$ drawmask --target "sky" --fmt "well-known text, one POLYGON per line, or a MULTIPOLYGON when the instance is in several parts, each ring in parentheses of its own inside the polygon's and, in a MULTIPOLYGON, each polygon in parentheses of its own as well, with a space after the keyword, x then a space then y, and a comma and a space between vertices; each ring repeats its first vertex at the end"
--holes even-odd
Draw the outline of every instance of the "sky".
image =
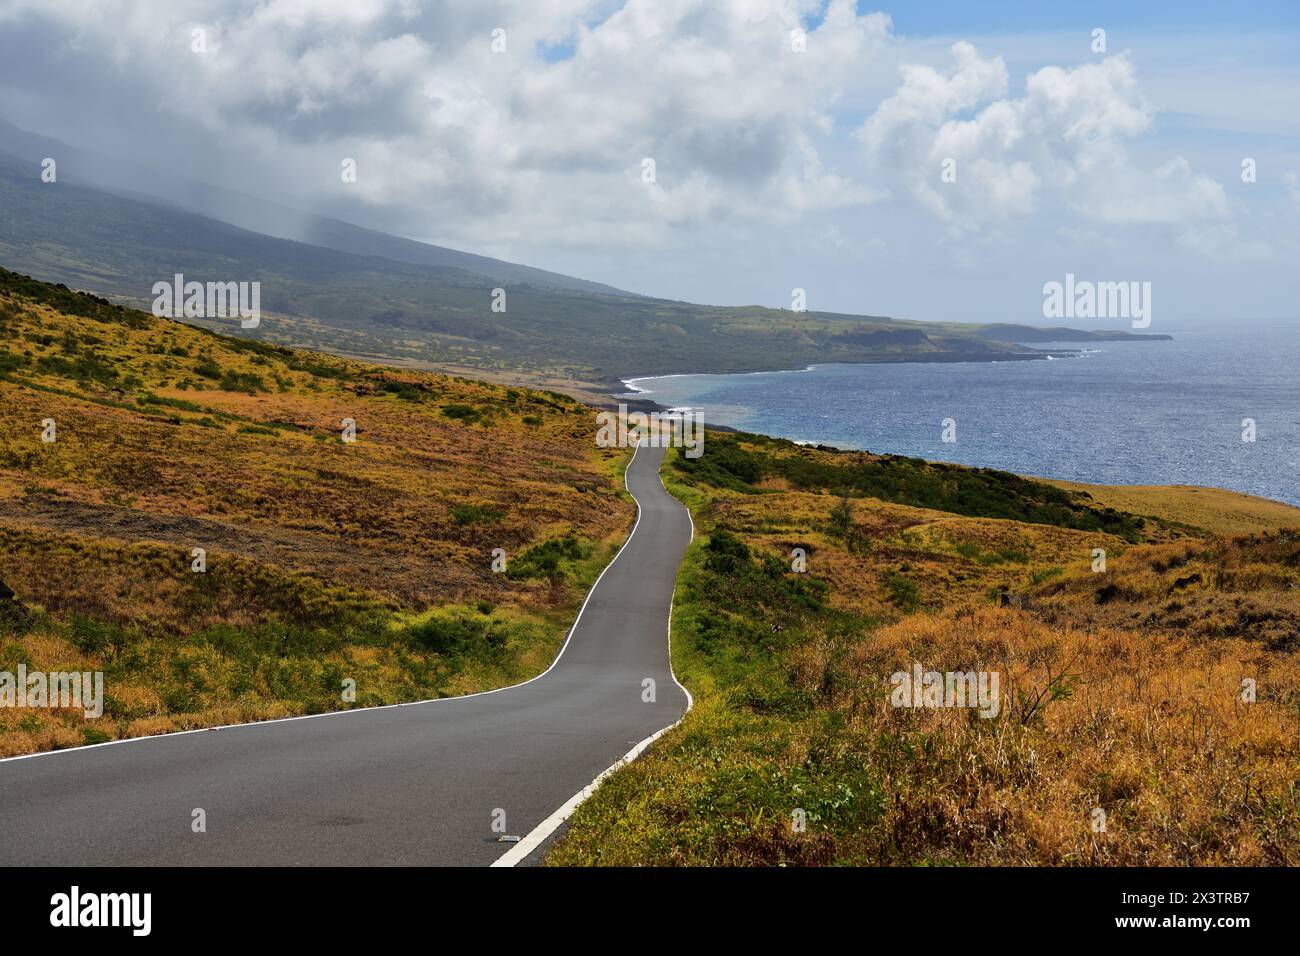
MULTIPOLYGON (((0 117, 28 130, 298 208, 413 238, 601 281, 631 291, 710 304, 790 307, 799 288, 810 310, 949 320, 1048 323, 1043 314, 1044 284, 1066 280, 1150 283, 1151 333, 1191 326, 1300 322, 1300 3, 958 2, 879 4, 839 0, 114 0, 0 0, 0 117)), ((1122 317, 1074 325, 1128 327, 1122 317)))

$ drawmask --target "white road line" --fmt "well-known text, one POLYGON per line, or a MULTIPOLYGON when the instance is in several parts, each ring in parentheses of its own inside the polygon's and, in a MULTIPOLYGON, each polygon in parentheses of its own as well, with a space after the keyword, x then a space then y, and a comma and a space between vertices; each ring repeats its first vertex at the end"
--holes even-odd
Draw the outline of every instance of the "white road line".
MULTIPOLYGON (((524 860, 573 814, 577 807, 590 797, 608 777, 637 758, 657 739, 680 724, 693 707, 693 697, 688 689, 677 679, 672 666, 672 648, 671 633, 673 605, 675 601, 675 582, 671 599, 668 620, 668 659, 670 674, 677 685, 687 696, 687 708, 679 719, 639 742, 621 758, 603 771, 591 782, 540 823, 519 842, 490 865, 490 867, 514 867, 524 860)), ((694 524, 689 507, 679 502, 686 511, 691 529, 691 543, 694 538, 694 524)), ((667 495, 661 473, 658 478, 667 495)))
MULTIPOLYGON (((1 758, 0 763, 69 754, 90 749, 126 744, 136 744, 178 736, 216 731, 262 727, 285 722, 372 712, 395 708, 453 702, 519 688, 542 678, 556 666, 565 652, 590 599, 604 575, 614 564, 633 539, 641 520, 642 511, 640 502, 632 495, 638 509, 636 521, 626 540, 614 557, 602 571, 588 592, 562 647, 546 670, 534 677, 516 684, 485 691, 451 697, 437 698, 305 715, 200 728, 138 737, 118 739, 101 743, 1 758)), ((642 444, 638 444, 624 471, 625 488, 631 496, 628 476, 642 444)))

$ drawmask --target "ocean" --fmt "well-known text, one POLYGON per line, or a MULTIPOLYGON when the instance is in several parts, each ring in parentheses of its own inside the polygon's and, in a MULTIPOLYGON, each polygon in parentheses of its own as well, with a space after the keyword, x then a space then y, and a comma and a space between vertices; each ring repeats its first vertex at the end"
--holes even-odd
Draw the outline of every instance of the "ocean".
POLYGON ((1242 325, 1232 330, 1173 332, 1174 341, 1035 344, 1037 348, 1084 349, 1075 358, 983 363, 826 364, 799 370, 739 374, 663 376, 628 380, 629 393, 674 408, 700 408, 707 422, 800 441, 1003 469, 1023 474, 1109 484, 1185 484, 1221 487, 1300 505, 1300 327, 1242 325), (944 419, 954 420, 955 442, 943 442, 944 419), (1243 441, 1244 418, 1254 421, 1254 441, 1243 441))

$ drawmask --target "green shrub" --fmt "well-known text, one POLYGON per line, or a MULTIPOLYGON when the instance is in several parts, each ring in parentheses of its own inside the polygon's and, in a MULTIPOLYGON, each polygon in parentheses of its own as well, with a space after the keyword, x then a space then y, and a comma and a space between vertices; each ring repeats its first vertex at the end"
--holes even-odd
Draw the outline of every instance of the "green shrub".
POLYGON ((451 511, 453 519, 457 525, 465 525, 496 522, 501 520, 505 513, 502 509, 488 505, 467 504, 452 507, 451 511))
POLYGON ((155 405, 193 412, 201 412, 205 409, 197 404, 186 400, 161 396, 148 392, 144 392, 138 396, 138 401, 143 404, 155 405))
POLYGON ((725 529, 717 529, 710 536, 705 548, 706 555, 705 570, 712 573, 723 574, 735 574, 743 564, 749 561, 750 551, 747 545, 733 533, 725 529))
POLYGON ((494 626, 494 622, 487 618, 453 617, 434 616, 409 628, 406 637, 420 649, 438 654, 445 657, 457 658, 503 648, 507 641, 506 631, 494 626))
POLYGON ((209 357, 203 356, 196 364, 194 368, 194 372, 201 377, 212 380, 219 380, 222 375, 222 368, 209 357))
POLYGON ((832 508, 829 518, 829 525, 831 533, 835 536, 844 539, 849 538, 853 529, 853 508, 852 503, 848 497, 841 497, 832 508))
POLYGON ((108 653, 115 656, 129 641, 129 636, 126 630, 119 624, 92 619, 75 613, 69 623, 69 636, 73 644, 84 652, 99 654, 108 653))
POLYGON ((380 391, 384 393, 394 394, 401 400, 411 402, 421 402, 432 393, 432 389, 426 385, 384 378, 377 383, 380 391))
POLYGON ((220 377, 219 388, 224 391, 243 392, 250 394, 266 391, 266 387, 262 378, 254 373, 243 373, 231 371, 227 371, 220 377))
POLYGON ((528 549, 508 564, 508 577, 519 579, 530 578, 547 578, 553 580, 563 579, 563 562, 580 560, 586 557, 586 551, 571 534, 552 539, 528 549))
POLYGON ((445 417, 470 423, 478 421, 480 417, 479 411, 470 406, 459 404, 451 404, 442 408, 442 413, 445 417))
POLYGON ((921 602, 919 587, 899 571, 887 571, 884 576, 883 581, 884 589, 888 597, 892 601, 902 610, 910 612, 918 608, 921 602))
POLYGON ((119 373, 92 351, 78 355, 73 359, 67 359, 52 355, 40 357, 37 361, 37 369, 49 374, 72 378, 82 383, 91 382, 106 386, 115 384, 119 373))

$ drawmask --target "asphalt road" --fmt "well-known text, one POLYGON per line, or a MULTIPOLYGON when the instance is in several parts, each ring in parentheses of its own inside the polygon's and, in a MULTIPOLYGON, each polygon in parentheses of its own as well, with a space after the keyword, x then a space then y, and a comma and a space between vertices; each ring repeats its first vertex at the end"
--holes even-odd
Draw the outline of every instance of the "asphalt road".
POLYGON ((592 590, 560 657, 543 676, 515 687, 473 696, 151 738, 0 761, 0 865, 487 865, 511 848, 492 827, 503 811, 506 834, 525 836, 636 744, 680 718, 688 700, 669 670, 667 627, 676 572, 692 532, 687 511, 664 490, 657 474, 665 450, 641 447, 628 470, 627 482, 642 511, 632 536, 592 590), (193 810, 206 811, 206 833, 192 832, 193 810), (654 679, 656 702, 643 702, 643 680, 654 679))

